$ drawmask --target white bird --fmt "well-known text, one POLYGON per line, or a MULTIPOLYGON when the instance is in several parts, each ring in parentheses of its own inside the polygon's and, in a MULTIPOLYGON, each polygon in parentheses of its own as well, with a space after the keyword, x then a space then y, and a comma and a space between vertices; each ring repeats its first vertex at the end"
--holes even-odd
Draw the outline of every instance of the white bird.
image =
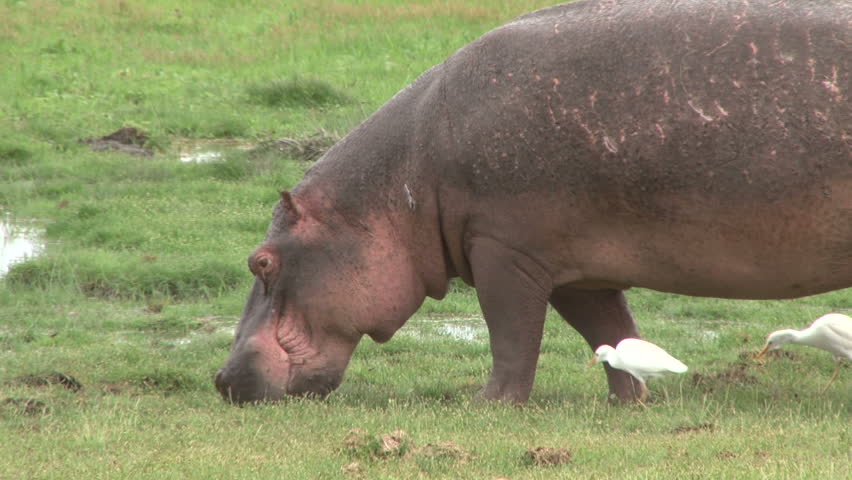
POLYGON ((818 318, 807 328, 802 330, 786 329, 775 331, 769 334, 765 345, 755 358, 759 359, 768 351, 775 350, 788 343, 793 343, 812 346, 830 352, 834 357, 836 366, 833 377, 821 392, 825 392, 831 384, 835 381, 839 374, 841 360, 846 359, 852 361, 852 318, 843 314, 829 313, 818 318))
POLYGON ((602 345, 597 348, 589 365, 600 362, 607 362, 611 367, 628 372, 644 385, 649 378, 658 377, 671 373, 683 373, 687 371, 688 367, 661 348, 654 344, 640 339, 632 338, 625 338, 619 342, 615 348, 609 345, 602 345))

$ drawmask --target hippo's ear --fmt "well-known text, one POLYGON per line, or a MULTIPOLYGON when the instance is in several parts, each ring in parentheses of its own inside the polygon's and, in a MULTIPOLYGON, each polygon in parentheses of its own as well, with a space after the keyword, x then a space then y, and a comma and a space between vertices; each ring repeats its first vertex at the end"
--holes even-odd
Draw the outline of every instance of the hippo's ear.
POLYGON ((281 205, 283 209, 287 223, 292 225, 298 222, 300 215, 295 203, 291 195, 287 190, 280 191, 281 201, 281 205))

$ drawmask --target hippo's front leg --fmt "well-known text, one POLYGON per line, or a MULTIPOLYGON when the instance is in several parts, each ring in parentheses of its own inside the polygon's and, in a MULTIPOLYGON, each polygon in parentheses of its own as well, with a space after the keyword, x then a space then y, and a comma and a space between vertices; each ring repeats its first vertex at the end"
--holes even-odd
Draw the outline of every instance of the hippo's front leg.
MULTIPOLYGON (((640 338, 638 329, 631 314, 622 290, 583 290, 566 287, 560 287, 553 290, 550 300, 551 304, 569 324, 577 330, 594 350, 599 346, 605 344, 615 346, 623 338, 640 338)), ((624 371, 614 369, 605 363, 605 367, 610 389, 610 398, 616 398, 622 401, 634 401, 643 398, 647 392, 647 387, 624 371)))
POLYGON ((530 258, 491 239, 482 238, 471 241, 469 258, 479 301, 489 330, 493 367, 489 380, 482 392, 484 398, 492 400, 503 400, 521 403, 528 400, 534 380, 539 353, 548 298, 551 290, 551 279, 545 270, 530 258))

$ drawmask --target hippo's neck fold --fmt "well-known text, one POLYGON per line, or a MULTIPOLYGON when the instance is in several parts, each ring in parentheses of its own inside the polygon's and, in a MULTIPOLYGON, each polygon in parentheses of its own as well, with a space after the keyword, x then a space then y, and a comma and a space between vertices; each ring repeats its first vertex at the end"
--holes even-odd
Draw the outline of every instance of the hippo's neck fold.
POLYGON ((304 179, 292 192, 299 197, 322 198, 328 207, 351 224, 367 230, 370 235, 389 234, 394 236, 399 247, 407 250, 428 296, 441 299, 445 294, 451 274, 444 252, 437 203, 438 176, 432 167, 440 150, 434 147, 439 143, 434 134, 441 106, 437 96, 433 72, 429 70, 410 86, 402 91, 328 151, 307 173, 304 179))

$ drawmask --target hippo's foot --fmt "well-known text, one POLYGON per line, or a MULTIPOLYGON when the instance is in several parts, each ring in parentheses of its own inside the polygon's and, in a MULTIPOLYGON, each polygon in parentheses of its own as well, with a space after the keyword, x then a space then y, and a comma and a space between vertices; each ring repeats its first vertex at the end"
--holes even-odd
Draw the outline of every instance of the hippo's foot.
POLYGON ((649 398, 649 391, 646 385, 627 374, 625 379, 621 374, 616 377, 610 375, 610 392, 608 396, 609 403, 639 403, 643 404, 648 402, 649 398))
POLYGON ((514 384, 502 385, 497 382, 489 381, 479 392, 478 397, 487 401, 494 401, 521 404, 526 403, 529 397, 531 388, 522 385, 514 384))

